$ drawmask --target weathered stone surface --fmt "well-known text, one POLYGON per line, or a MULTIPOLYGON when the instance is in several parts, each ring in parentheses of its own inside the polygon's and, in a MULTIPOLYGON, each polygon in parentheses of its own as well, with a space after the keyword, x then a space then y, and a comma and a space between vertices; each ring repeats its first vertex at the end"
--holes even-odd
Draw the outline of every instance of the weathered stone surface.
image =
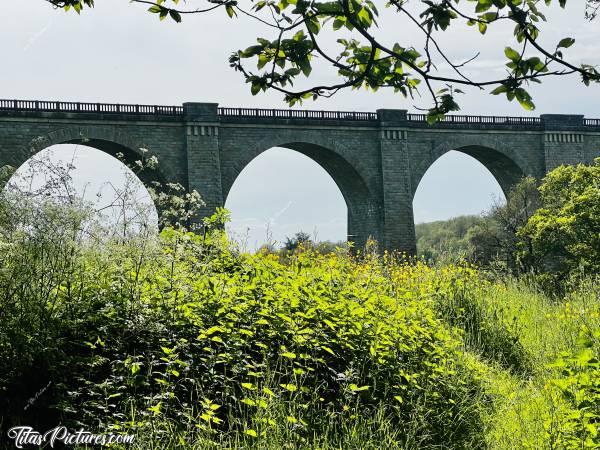
POLYGON ((589 162, 600 155, 600 127, 578 115, 544 115, 540 118, 515 118, 455 116, 433 127, 427 125, 421 115, 412 115, 403 110, 380 110, 376 113, 303 112, 280 110, 219 109, 215 103, 185 103, 182 107, 82 104, 66 104, 69 110, 61 110, 62 105, 46 102, 52 107, 38 108, 40 102, 14 103, 0 100, 0 165, 20 166, 33 154, 51 145, 65 143, 79 143, 94 147, 113 155, 120 152, 132 163, 141 156, 140 147, 159 157, 161 173, 149 174, 141 180, 147 183, 155 179, 180 183, 201 193, 206 203, 201 215, 207 215, 224 204, 231 187, 240 173, 252 159, 271 147, 285 147, 299 152, 314 160, 328 172, 340 189, 347 203, 349 239, 361 247, 369 237, 375 238, 383 249, 415 252, 415 241, 412 201, 420 181, 429 167, 447 151, 456 150, 472 156, 488 168, 506 193, 524 174, 539 177, 558 165, 589 162))

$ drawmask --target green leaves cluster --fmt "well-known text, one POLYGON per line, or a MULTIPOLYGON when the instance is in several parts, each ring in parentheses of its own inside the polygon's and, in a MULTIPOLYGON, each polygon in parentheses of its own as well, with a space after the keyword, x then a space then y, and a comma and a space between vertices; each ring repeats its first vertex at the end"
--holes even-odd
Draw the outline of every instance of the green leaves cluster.
POLYGON ((595 449, 600 447, 600 354, 597 349, 600 341, 600 334, 591 332, 584 328, 581 332, 578 341, 578 352, 574 354, 564 351, 560 356, 550 367, 561 371, 560 376, 550 381, 549 387, 557 390, 570 407, 567 413, 560 416, 558 424, 548 421, 546 428, 546 432, 557 448, 578 449, 595 449))
POLYGON ((79 15, 85 6, 91 8, 94 6, 94 0, 44 0, 52 5, 58 8, 64 9, 66 11, 73 10, 79 15))
POLYGON ((559 282, 577 273, 594 274, 600 273, 600 160, 596 160, 592 165, 561 166, 553 170, 544 178, 540 187, 541 199, 541 206, 519 232, 520 236, 531 239, 533 250, 534 268, 559 282))
MULTIPOLYGON (((539 83, 544 76, 579 72, 585 84, 599 79, 596 69, 589 65, 575 67, 563 61, 563 51, 573 45, 574 38, 563 38, 553 51, 547 51, 537 43, 540 31, 537 24, 547 20, 537 2, 530 1, 478 0, 472 13, 458 10, 460 2, 438 2, 424 1, 418 20, 407 10, 404 2, 390 1, 387 5, 399 15, 407 15, 426 36, 425 52, 417 50, 415 44, 381 43, 373 31, 377 26, 379 12, 373 3, 368 1, 308 2, 299 1, 271 2, 261 1, 254 8, 256 12, 270 8, 273 14, 281 17, 283 22, 278 22, 279 35, 276 40, 259 40, 261 46, 253 46, 232 56, 230 62, 233 67, 243 73, 253 94, 273 88, 283 93, 290 106, 305 99, 332 95, 340 89, 348 88, 357 89, 362 87, 375 91, 382 87, 391 88, 405 97, 417 95, 420 82, 424 81, 435 105, 427 111, 430 124, 439 120, 447 113, 460 109, 455 97, 462 91, 452 88, 454 84, 478 86, 498 86, 490 92, 495 95, 504 93, 509 101, 516 99, 524 109, 533 110, 535 106, 526 86, 531 82, 539 83), (506 67, 510 70, 505 78, 481 83, 464 76, 459 68, 463 65, 452 65, 435 40, 434 33, 446 31, 454 22, 466 22, 468 26, 476 25, 483 35, 493 23, 506 20, 514 22, 514 39, 524 47, 519 51, 507 46, 504 53, 509 60, 506 67), (299 74, 309 78, 315 61, 325 61, 338 70, 341 82, 330 85, 321 85, 294 91, 288 88, 299 74), (306 31, 304 51, 301 55, 290 55, 284 50, 277 59, 273 51, 287 45, 285 34, 304 27, 306 31), (434 44, 442 56, 456 71, 457 77, 440 77, 432 72, 436 64, 428 47, 434 44), (345 32, 351 35, 336 39, 339 49, 336 54, 323 51, 325 38, 320 37, 320 33, 330 23, 335 34, 345 32), (244 68, 242 58, 256 57, 259 71, 273 61, 273 67, 260 74, 244 68), (450 84, 448 92, 441 94, 433 88, 434 83, 450 84), (527 45, 534 47, 537 55, 526 56, 527 45), (549 69, 553 64, 559 66, 558 71, 549 69)), ((559 6, 564 7, 567 2, 559 1, 559 6)), ((550 6, 555 2, 548 0, 545 5, 550 6)))

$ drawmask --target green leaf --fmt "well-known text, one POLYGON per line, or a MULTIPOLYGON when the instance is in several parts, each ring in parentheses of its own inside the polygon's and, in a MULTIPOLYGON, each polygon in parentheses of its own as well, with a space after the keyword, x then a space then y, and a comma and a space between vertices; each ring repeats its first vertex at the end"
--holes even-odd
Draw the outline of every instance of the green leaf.
POLYGON ((131 374, 134 375, 140 371, 140 369, 141 363, 133 363, 131 366, 131 374))
POLYGON ((307 19, 306 25, 309 31, 313 34, 318 34, 320 29, 320 24, 317 18, 312 17, 308 21, 307 19))
POLYGON ((522 88, 517 88, 515 91, 515 95, 521 106, 525 109, 530 111, 535 109, 535 106, 531 99, 529 93, 522 88))
POLYGON ((226 11, 229 17, 232 18, 237 15, 237 14, 233 6, 228 4, 227 6, 226 4, 226 11))
POLYGON ((364 26, 368 27, 371 25, 372 21, 371 15, 367 9, 363 7, 358 12, 357 16, 359 20, 364 26))
POLYGON ((568 37, 566 38, 564 38, 558 43, 557 48, 568 48, 572 46, 575 42, 575 39, 568 37))
POLYGON ((355 384, 350 384, 349 388, 354 392, 359 392, 364 391, 370 389, 370 386, 366 385, 364 386, 360 386, 360 387, 355 384))
POLYGON ((507 92, 507 87, 504 85, 500 85, 502 86, 499 86, 490 92, 490 94, 495 95, 496 95, 507 92))
POLYGON ((169 14, 170 16, 175 22, 180 23, 182 20, 180 13, 174 10, 169 10, 169 14))
POLYGON ((321 346, 321 349, 334 356, 335 356, 335 355, 334 351, 330 348, 326 346, 321 346))
POLYGON ((312 68, 308 58, 304 58, 297 61, 297 64, 301 70, 303 74, 307 77, 309 76, 312 70, 312 68))
POLYGON ((493 6, 493 4, 492 0, 478 0, 478 2, 476 8, 476 12, 479 13, 487 11, 487 10, 493 6))
POLYGON ((519 61, 520 57, 520 54, 515 50, 510 47, 506 47, 504 51, 506 57, 515 62, 519 61))

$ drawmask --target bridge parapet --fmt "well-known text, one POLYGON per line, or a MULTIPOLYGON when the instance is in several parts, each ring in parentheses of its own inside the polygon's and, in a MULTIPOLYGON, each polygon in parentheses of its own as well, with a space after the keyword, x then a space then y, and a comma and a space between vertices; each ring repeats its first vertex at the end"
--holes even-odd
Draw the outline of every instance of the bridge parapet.
POLYGON ((584 118, 583 123, 584 126, 589 127, 600 127, 600 119, 588 119, 584 118))
POLYGON ((490 126, 505 126, 514 127, 537 128, 541 127, 541 119, 538 117, 502 116, 461 115, 447 115, 433 126, 427 123, 427 114, 407 114, 407 120, 412 123, 435 127, 442 127, 450 125, 465 125, 481 127, 490 126))
POLYGON ((258 118, 281 119, 301 119, 318 120, 359 121, 375 121, 379 119, 377 113, 369 112, 333 111, 313 110, 273 109, 243 108, 221 107, 218 111, 219 116, 226 118, 245 118, 249 119, 258 118))
POLYGON ((184 108, 180 106, 142 105, 124 104, 92 103, 50 101, 25 100, 0 100, 0 111, 7 112, 13 111, 24 112, 57 112, 80 113, 119 114, 161 115, 168 116, 176 116, 183 115, 184 108))
POLYGON ((488 116, 474 115, 448 115, 434 125, 428 125, 426 114, 416 113, 409 113, 405 110, 380 109, 376 112, 308 110, 298 109, 275 109, 220 107, 215 103, 185 103, 181 106, 71 102, 28 100, 0 100, 0 116, 30 117, 46 117, 46 116, 90 119, 99 118, 110 118, 115 120, 174 121, 186 121, 234 123, 278 123, 298 125, 321 123, 334 126, 343 125, 366 127, 375 127, 398 126, 413 128, 499 129, 562 130, 600 128, 600 119, 588 119, 581 115, 565 115, 547 114, 537 117, 488 116))

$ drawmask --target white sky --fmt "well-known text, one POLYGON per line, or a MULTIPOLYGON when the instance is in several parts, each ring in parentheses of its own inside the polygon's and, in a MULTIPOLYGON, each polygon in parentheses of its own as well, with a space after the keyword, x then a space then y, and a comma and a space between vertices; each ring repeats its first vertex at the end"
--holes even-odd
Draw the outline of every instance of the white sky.
MULTIPOLYGON (((229 20, 224 11, 205 16, 184 17, 184 23, 160 22, 143 7, 123 0, 96 0, 96 8, 80 15, 54 10, 41 0, 24 0, 3 5, 0 14, 0 56, 3 68, 0 72, 0 98, 159 104, 180 104, 186 101, 217 102, 224 106, 284 108, 281 96, 272 92, 253 97, 240 75, 228 67, 227 58, 232 51, 252 45, 256 36, 274 37, 246 19, 229 20)), ((280 242, 297 231, 317 232, 318 239, 342 240, 346 234, 345 205, 337 187, 325 172, 306 157, 290 151, 270 150, 255 159, 238 178, 227 201, 235 219, 231 225, 238 236, 245 235, 250 248, 265 240, 267 223, 274 239, 280 242)), ((417 223, 483 211, 501 191, 486 169, 468 157, 452 152, 439 160, 426 175, 420 186, 414 204, 417 223)), ((569 0, 565 12, 555 7, 544 27, 545 42, 553 43, 569 35, 578 41, 567 53, 572 59, 596 62, 600 59, 600 44, 596 31, 599 22, 586 23, 583 18, 583 0, 569 0)), ((483 54, 472 66, 471 75, 502 74, 505 60, 502 49, 511 43, 506 29, 490 32, 482 40, 476 31, 459 28, 443 35, 442 41, 450 54, 463 61, 480 50, 483 54)), ((598 118, 599 86, 585 87, 574 78, 552 80, 530 89, 538 109, 532 114, 553 113, 576 113, 598 118)), ((410 109, 429 106, 428 99, 407 100, 388 91, 373 93, 353 90, 328 99, 305 103, 305 108, 373 111, 379 108, 410 109)), ((463 114, 527 115, 518 104, 471 89, 460 101, 463 114)), ((99 183, 107 179, 117 180, 115 166, 94 157, 81 158, 80 184, 99 183)), ((380 32, 383 41, 414 41, 414 31, 384 15, 380 32)), ((335 79, 330 72, 316 70, 315 75, 325 82, 335 79)), ((189 0, 188 5, 205 3, 189 0)))

